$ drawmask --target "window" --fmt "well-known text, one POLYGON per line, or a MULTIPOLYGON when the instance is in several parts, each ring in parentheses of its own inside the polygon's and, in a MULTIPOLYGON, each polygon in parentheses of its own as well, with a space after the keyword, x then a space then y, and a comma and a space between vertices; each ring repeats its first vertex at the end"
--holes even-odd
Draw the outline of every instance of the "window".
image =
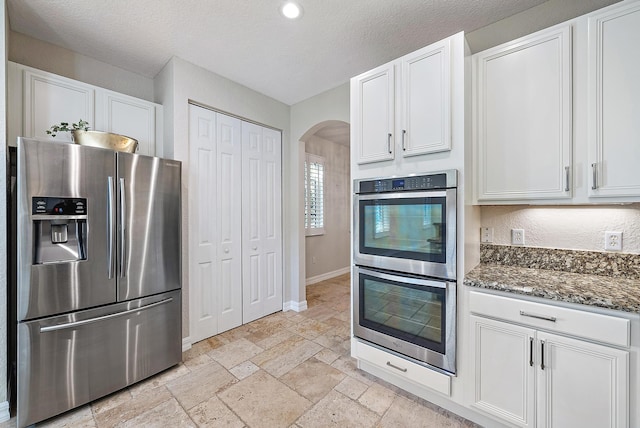
POLYGON ((316 155, 306 154, 304 173, 305 171, 305 231, 307 236, 324 234, 324 158, 316 155))

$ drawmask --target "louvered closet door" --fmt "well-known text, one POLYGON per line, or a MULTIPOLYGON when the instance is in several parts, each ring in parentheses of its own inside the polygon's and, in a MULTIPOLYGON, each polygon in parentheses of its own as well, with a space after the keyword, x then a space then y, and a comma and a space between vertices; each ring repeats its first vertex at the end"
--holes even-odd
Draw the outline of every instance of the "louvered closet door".
POLYGON ((238 326, 242 324, 241 207, 241 121, 197 106, 190 106, 190 174, 189 181, 191 188, 189 193, 190 285, 190 338, 193 343, 238 326))
POLYGON ((243 121, 242 126, 242 137, 243 177, 242 190, 243 276, 243 322, 247 323, 282 309, 282 239, 281 216, 281 133, 243 121))

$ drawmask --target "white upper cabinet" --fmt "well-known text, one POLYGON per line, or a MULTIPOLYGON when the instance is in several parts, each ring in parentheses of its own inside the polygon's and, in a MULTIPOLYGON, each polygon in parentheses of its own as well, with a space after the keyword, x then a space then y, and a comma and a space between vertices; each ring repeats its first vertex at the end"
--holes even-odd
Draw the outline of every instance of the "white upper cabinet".
POLYGON ((150 102, 111 91, 103 90, 101 105, 97 106, 96 111, 97 118, 96 129, 128 136, 137 140, 139 144, 137 153, 147 155, 155 155, 157 121, 162 121, 162 110, 160 106, 150 102))
MULTIPOLYGON (((81 119, 87 121, 92 125, 95 121, 94 106, 95 91, 92 86, 51 74, 23 70, 23 119, 23 131, 20 135, 38 138, 51 138, 45 132, 53 125, 61 122, 76 123, 81 119)), ((56 135, 55 140, 66 141, 71 141, 71 135, 65 131, 56 135)))
POLYGON ((357 148, 355 160, 357 164, 393 160, 397 150, 405 157, 451 150, 451 71, 450 38, 448 38, 369 71, 351 79, 351 106, 352 142, 357 148))
POLYGON ((588 130, 590 178, 588 177, 589 197, 640 197, 640 169, 637 164, 640 159, 640 68, 640 51, 637 46, 640 39, 640 2, 629 4, 625 2, 589 16, 588 25, 588 130))
POLYGON ((477 158, 477 197, 479 201, 498 200, 562 199, 571 197, 572 93, 571 27, 567 25, 546 30, 482 52, 473 56, 473 70, 475 78, 474 103, 474 130, 477 158))
POLYGON ((71 141, 71 133, 61 132, 54 138, 45 133, 53 125, 61 122, 76 123, 81 119, 89 122, 90 129, 121 134, 136 139, 139 143, 137 153, 147 155, 156 155, 156 147, 162 147, 162 105, 115 92, 33 68, 10 62, 8 62, 8 137, 11 144, 15 144, 16 138, 20 136, 63 141, 71 141))
POLYGON ((394 63, 389 63, 351 79, 351 119, 354 138, 352 142, 357 147, 357 156, 356 163, 361 164, 394 159, 394 146, 395 92, 394 63))
POLYGON ((403 156, 409 156, 451 150, 451 101, 450 70, 451 66, 450 51, 450 39, 446 39, 401 58, 402 72, 402 78, 401 82, 402 118, 400 136, 403 156))

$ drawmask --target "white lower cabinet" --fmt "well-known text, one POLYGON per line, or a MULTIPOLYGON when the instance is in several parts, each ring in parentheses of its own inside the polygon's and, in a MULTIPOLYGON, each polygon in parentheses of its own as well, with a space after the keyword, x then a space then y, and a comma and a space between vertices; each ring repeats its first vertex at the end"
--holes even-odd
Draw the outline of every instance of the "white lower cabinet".
MULTIPOLYGON (((474 385, 472 406, 494 416, 511 425, 521 427, 540 427, 623 428, 629 426, 629 351, 545 331, 527 326, 497 320, 483 316, 470 315, 472 338, 474 385)), ((491 317, 499 317, 500 313, 486 313, 491 317)), ((552 308, 546 304, 539 307, 552 308)), ((514 305, 520 304, 514 298, 514 305)))

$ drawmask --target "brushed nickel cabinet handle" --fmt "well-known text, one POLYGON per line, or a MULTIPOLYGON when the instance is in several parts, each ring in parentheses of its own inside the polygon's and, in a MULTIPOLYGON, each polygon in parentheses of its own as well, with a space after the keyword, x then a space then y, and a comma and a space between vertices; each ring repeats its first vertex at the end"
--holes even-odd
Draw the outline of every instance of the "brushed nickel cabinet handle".
POLYGON ((388 133, 388 152, 391 153, 392 153, 391 147, 391 143, 392 133, 388 133))
POLYGON ((592 190, 596 190, 598 186, 597 183, 597 165, 596 163, 592 163, 591 165, 592 169, 592 190))
POLYGON ((551 317, 533 314, 528 313, 524 311, 520 311, 520 315, 523 316, 539 319, 549 321, 554 322, 558 321, 556 317, 551 317))
POLYGON ((389 361, 387 361, 386 365, 393 368, 406 373, 407 371, 407 369, 406 368, 402 368, 397 366, 393 364, 389 361))
POLYGON ((567 193, 570 189, 570 168, 571 167, 567 166, 565 168, 565 183, 566 181, 565 190, 567 193))

